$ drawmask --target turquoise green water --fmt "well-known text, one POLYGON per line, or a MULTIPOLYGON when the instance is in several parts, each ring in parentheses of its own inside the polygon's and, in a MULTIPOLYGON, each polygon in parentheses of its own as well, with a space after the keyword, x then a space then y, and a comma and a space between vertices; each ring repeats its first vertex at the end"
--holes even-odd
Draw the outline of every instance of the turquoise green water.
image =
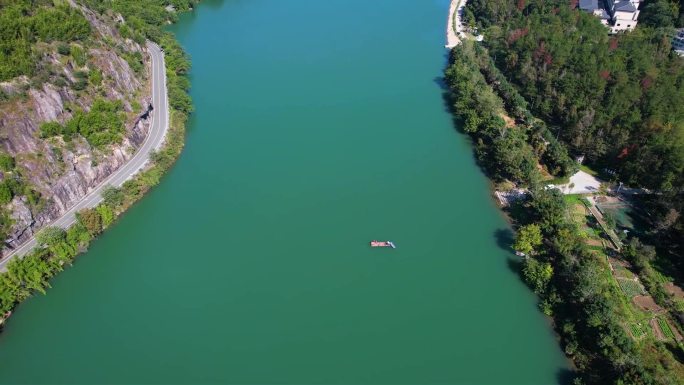
POLYGON ((437 81, 446 62, 443 42, 448 0, 228 0, 206 1, 172 28, 193 59, 192 92, 197 109, 189 124, 187 147, 178 163, 160 185, 92 246, 91 250, 55 280, 47 296, 36 296, 19 307, 0 337, 0 383, 22 383, 443 384, 555 384, 566 365, 547 322, 537 310, 534 298, 508 266, 511 254, 505 247, 507 226, 489 197, 487 181, 474 163, 468 140, 454 130, 437 81), (392 239, 398 246, 397 250, 369 249, 369 239, 392 239))

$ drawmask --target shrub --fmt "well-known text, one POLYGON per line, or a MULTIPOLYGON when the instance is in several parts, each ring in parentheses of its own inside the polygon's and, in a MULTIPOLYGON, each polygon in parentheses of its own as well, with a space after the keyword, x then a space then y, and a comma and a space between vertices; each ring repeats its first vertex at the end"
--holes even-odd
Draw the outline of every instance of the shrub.
POLYGON ((115 215, 113 211, 109 206, 105 204, 102 204, 98 206, 97 205, 96 210, 101 218, 103 228, 107 228, 114 220, 115 219, 115 215))
POLYGON ((52 246, 60 242, 65 241, 66 237, 66 231, 61 228, 53 226, 48 226, 39 231, 36 235, 36 239, 39 245, 46 246, 52 246))
POLYGON ((13 196, 12 190, 11 190, 6 181, 4 181, 0 183, 0 204, 4 205, 8 203, 12 200, 13 196))
POLYGON ((13 157, 8 154, 2 153, 0 153, 0 170, 7 172, 12 171, 15 167, 15 160, 13 157))
POLYGON ((84 50, 81 46, 77 45, 72 45, 71 48, 71 55, 77 65, 77 66, 81 67, 85 66, 87 59, 86 54, 84 50))
POLYGON ((40 134, 41 138, 46 138, 54 136, 62 135, 63 131, 63 126, 54 120, 49 122, 43 123, 40 127, 40 134))
POLYGON ((57 52, 61 55, 67 56, 65 55, 70 55, 71 51, 71 50, 69 45, 64 43, 60 43, 57 48, 57 52))

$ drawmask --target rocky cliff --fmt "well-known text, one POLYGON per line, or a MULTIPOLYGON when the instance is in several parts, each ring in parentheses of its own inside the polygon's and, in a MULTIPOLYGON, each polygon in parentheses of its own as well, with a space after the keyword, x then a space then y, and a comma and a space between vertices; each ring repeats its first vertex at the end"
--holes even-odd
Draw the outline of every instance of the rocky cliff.
POLYGON ((41 196, 38 200, 16 193, 4 208, 10 218, 7 222, 9 229, 3 250, 3 255, 20 244, 42 227, 61 215, 130 158, 146 137, 152 112, 149 79, 149 58, 144 46, 119 35, 117 25, 124 22, 119 14, 100 15, 71 2, 71 7, 78 9, 91 25, 91 33, 87 40, 66 44, 58 42, 39 42, 32 48, 39 58, 38 73, 33 77, 22 76, 0 84, 4 99, 0 104, 0 150, 14 158, 16 169, 0 174, 0 182, 8 178, 20 178, 41 196), (86 139, 77 134, 67 139, 61 137, 41 138, 40 126, 47 122, 67 123, 77 110, 88 111, 96 98, 122 101, 126 130, 121 142, 101 147, 91 146, 86 139))

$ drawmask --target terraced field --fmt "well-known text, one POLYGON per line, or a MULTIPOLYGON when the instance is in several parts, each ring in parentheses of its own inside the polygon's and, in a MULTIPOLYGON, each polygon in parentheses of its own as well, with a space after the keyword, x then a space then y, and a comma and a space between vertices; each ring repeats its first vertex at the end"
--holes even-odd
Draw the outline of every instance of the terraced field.
POLYGON ((644 287, 639 283, 631 279, 617 278, 618 284, 619 282, 620 287, 626 295, 630 299, 638 295, 644 295, 645 291, 644 287))

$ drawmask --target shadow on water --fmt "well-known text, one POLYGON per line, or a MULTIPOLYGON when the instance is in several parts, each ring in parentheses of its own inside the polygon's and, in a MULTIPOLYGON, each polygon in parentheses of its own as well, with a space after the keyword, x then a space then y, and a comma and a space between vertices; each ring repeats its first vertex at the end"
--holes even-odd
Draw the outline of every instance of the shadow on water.
POLYGON ((510 252, 512 251, 511 246, 514 241, 514 234, 512 230, 508 228, 501 228, 503 229, 498 229, 494 231, 494 235, 496 242, 497 246, 503 250, 510 252))
POLYGON ((507 253, 506 263, 509 270, 519 276, 521 272, 522 268, 522 260, 512 255, 512 250, 511 246, 514 241, 514 234, 512 230, 508 228, 502 228, 494 231, 494 236, 497 246, 501 249, 506 251, 507 253))
POLYGON ((575 372, 569 369, 565 368, 563 368, 558 371, 556 375, 558 385, 571 385, 576 376, 575 372))
POLYGON ((441 76, 437 77, 436 76, 433 80, 434 83, 438 85, 440 89, 444 92, 448 91, 448 86, 445 78, 441 76))
MULTIPOLYGON (((494 235, 495 241, 498 247, 507 252, 506 264, 509 270, 517 276, 523 282, 523 277, 522 273, 523 265, 523 259, 515 256, 512 252, 511 246, 514 240, 514 234, 512 230, 508 228, 502 228, 494 231, 494 235)), ((576 377, 577 376, 576 372, 569 368, 560 368, 556 374, 556 383, 559 385, 571 385, 576 377)), ((557 329, 553 325, 552 327, 555 331, 556 340, 560 346, 563 346, 557 329)), ((572 363, 568 360, 568 365, 572 368, 572 363)))

